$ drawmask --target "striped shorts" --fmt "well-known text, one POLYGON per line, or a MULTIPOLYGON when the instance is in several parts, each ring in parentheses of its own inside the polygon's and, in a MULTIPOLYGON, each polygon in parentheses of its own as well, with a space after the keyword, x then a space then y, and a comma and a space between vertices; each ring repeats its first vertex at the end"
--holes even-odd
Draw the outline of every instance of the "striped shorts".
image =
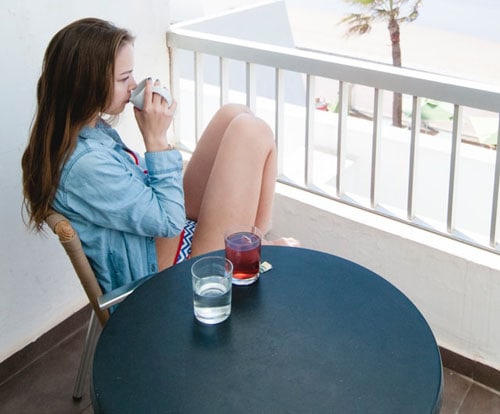
POLYGON ((189 259, 191 253, 192 243, 193 237, 197 222, 186 218, 186 222, 180 238, 176 256, 174 264, 177 264, 188 259, 189 259))

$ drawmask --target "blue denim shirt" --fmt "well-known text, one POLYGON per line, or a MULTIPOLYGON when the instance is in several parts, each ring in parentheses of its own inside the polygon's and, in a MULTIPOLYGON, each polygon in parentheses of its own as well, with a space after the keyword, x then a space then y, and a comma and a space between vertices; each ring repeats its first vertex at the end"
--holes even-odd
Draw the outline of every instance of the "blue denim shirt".
POLYGON ((103 290, 106 292, 124 284, 158 271, 154 237, 174 237, 182 231, 185 221, 184 195, 182 181, 182 157, 178 151, 146 152, 144 158, 136 154, 140 165, 136 165, 116 131, 104 123, 99 123, 95 128, 85 127, 80 131, 76 148, 64 166, 53 204, 53 208, 68 218, 80 236, 84 250, 103 290))

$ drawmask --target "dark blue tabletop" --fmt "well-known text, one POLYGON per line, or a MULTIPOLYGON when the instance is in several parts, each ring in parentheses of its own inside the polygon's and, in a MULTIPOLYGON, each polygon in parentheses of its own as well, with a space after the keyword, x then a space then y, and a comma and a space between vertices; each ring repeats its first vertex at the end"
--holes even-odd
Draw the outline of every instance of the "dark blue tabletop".
POLYGON ((206 326, 196 321, 193 315, 190 267, 193 261, 187 261, 160 273, 143 284, 118 307, 103 330, 95 353, 92 380, 92 395, 95 413, 364 413, 438 413, 441 404, 442 370, 440 355, 434 336, 420 312, 399 290, 376 274, 354 263, 335 256, 302 248, 273 247, 265 246, 261 258, 273 264, 273 270, 263 274, 256 284, 245 287, 233 286, 232 313, 229 319, 218 325, 206 326))

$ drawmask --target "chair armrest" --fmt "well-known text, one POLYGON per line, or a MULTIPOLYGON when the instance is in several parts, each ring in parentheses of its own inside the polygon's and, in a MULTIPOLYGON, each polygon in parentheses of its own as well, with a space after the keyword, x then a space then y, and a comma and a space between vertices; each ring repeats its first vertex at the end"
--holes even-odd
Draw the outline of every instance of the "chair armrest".
POLYGON ((142 278, 129 283, 125 285, 119 287, 98 297, 97 301, 98 305, 101 310, 105 310, 121 302, 129 295, 139 286, 147 280, 151 278, 155 274, 151 274, 142 278))

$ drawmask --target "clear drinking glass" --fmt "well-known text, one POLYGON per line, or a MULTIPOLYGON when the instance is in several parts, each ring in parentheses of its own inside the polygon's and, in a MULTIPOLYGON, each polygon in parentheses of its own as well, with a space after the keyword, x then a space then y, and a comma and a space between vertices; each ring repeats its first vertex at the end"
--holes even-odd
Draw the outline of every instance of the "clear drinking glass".
POLYGON ((206 324, 216 324, 225 320, 230 316, 231 310, 232 282, 233 266, 231 262, 224 257, 214 256, 208 256, 195 261, 191 268, 192 277, 193 297, 194 313, 197 320, 206 324))

